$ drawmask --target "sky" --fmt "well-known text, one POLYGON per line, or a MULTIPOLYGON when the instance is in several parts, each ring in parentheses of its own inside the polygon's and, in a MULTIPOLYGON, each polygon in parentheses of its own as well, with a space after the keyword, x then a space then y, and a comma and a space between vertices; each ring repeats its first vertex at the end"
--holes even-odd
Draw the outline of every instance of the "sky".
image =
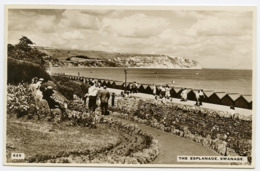
POLYGON ((253 51, 252 47, 253 39, 253 11, 247 11, 187 10, 108 10, 100 9, 92 10, 88 9, 84 10, 62 9, 9 9, 8 14, 8 43, 16 44, 22 36, 26 36, 39 46, 43 46, 67 49, 92 50, 112 52, 155 54, 162 54, 174 56, 179 56, 198 61, 203 68, 252 69, 252 59, 253 51))

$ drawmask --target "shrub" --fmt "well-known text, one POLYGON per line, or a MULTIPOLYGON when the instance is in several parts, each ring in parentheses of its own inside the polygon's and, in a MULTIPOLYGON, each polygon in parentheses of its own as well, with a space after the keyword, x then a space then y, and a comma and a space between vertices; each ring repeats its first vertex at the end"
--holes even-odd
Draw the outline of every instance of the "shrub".
POLYGON ((35 104, 34 99, 31 92, 29 91, 28 90, 28 85, 26 84, 20 84, 17 86, 13 86, 9 85, 7 88, 8 95, 7 96, 7 113, 10 114, 16 114, 17 118, 22 117, 25 115, 32 114, 36 114, 34 108, 35 110, 35 104))
POLYGON ((66 82, 70 81, 69 78, 60 76, 54 76, 56 82, 58 82, 60 84, 64 84, 66 82))
POLYGON ((63 94, 61 95, 64 95, 68 100, 72 100, 73 98, 74 91, 73 88, 71 88, 67 86, 62 85, 58 85, 59 92, 63 94))
MULTIPOLYGON (((69 80, 69 78, 60 76, 55 76, 56 83, 58 86, 59 91, 60 89, 60 93, 62 93, 66 98, 71 99, 73 98, 73 94, 75 94, 80 97, 84 97, 84 96, 88 91, 88 87, 90 87, 86 84, 79 82, 69 80), (70 97, 70 92, 68 93, 62 91, 68 91, 63 87, 67 87, 68 89, 72 89, 73 91, 72 95, 70 97), (62 88, 59 87, 63 86, 62 87, 62 88), (69 97, 68 95, 69 93, 69 97), (63 94, 64 93, 66 94, 63 94)), ((67 90, 69 91, 71 90, 67 90)))
POLYGON ((17 84, 21 82, 31 82, 32 78, 35 77, 43 78, 46 80, 50 80, 51 78, 50 76, 40 65, 32 63, 32 62, 23 61, 11 58, 8 58, 8 83, 15 84, 17 84))

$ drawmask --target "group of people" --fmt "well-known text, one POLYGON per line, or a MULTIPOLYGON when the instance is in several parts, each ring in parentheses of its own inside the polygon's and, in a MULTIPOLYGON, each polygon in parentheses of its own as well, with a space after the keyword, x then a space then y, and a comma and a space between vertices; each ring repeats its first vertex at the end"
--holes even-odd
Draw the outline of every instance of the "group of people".
POLYGON ((108 115, 108 104, 110 97, 110 92, 108 91, 106 86, 102 86, 104 87, 102 89, 98 82, 91 81, 89 82, 90 86, 87 93, 85 94, 84 99, 84 103, 89 105, 88 106, 88 107, 91 113, 94 113, 97 107, 100 106, 101 110, 101 114, 104 115, 108 115), (88 103, 85 102, 89 101, 88 102, 88 103))
POLYGON ((129 85, 130 93, 138 93, 138 83, 135 81, 129 85))
POLYGON ((171 95, 170 94, 170 89, 171 89, 167 83, 166 86, 165 86, 160 85, 160 86, 157 91, 157 88, 153 83, 153 93, 155 96, 157 100, 158 96, 159 96, 160 99, 167 98, 165 99, 170 99, 171 95))
POLYGON ((44 79, 42 78, 33 77, 32 82, 29 87, 29 88, 31 91, 35 96, 35 100, 38 101, 42 101, 40 100, 45 99, 47 102, 49 106, 50 110, 53 109, 57 109, 57 108, 61 110, 63 114, 65 111, 65 107, 62 101, 59 100, 52 95, 54 95, 54 91, 52 86, 47 86, 47 87, 42 86, 44 79))
MULTIPOLYGON (((196 101, 195 105, 197 106, 201 106, 202 104, 202 102, 205 96, 203 90, 199 90, 195 93, 196 101)), ((188 93, 186 88, 184 88, 181 93, 181 101, 182 101, 186 102, 188 99, 188 93)))
MULTIPOLYGON (((155 99, 158 99, 159 96, 159 99, 170 99, 171 97, 170 89, 171 91, 171 89, 167 83, 166 86, 164 86, 160 85, 158 89, 153 83, 152 89, 153 87, 153 93, 155 97, 155 99)), ((197 106, 201 106, 202 104, 202 102, 205 96, 203 90, 199 90, 195 93, 196 101, 195 105, 197 106)), ((181 94, 180 93, 181 98, 181 102, 182 101, 186 102, 188 99, 188 92, 186 88, 183 88, 181 94)))

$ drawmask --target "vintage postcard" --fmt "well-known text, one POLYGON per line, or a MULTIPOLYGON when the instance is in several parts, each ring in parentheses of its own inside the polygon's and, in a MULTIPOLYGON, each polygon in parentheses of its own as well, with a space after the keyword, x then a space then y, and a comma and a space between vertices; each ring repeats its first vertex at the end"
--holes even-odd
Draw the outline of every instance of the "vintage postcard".
POLYGON ((5 84, 4 139, 4 164, 20 166, 86 166, 119 167, 190 167, 255 168, 255 128, 256 30, 256 7, 244 6, 123 6, 52 5, 5 5, 5 62, 6 80, 5 84))

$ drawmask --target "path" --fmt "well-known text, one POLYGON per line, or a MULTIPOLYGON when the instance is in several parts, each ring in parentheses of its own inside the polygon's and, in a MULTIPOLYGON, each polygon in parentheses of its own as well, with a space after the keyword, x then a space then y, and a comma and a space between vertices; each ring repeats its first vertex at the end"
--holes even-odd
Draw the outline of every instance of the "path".
MULTIPOLYGON (((225 111, 229 111, 230 109, 230 107, 228 106, 220 105, 216 104, 206 103, 204 101, 203 106, 200 107, 203 108, 212 109, 216 110, 225 111)), ((175 98, 172 98, 172 102, 175 103, 179 104, 188 105, 194 106, 195 105, 195 101, 187 100, 189 101, 184 102, 179 99, 175 98)), ((154 95, 147 94, 141 93, 138 93, 134 94, 130 94, 130 96, 135 97, 140 97, 144 99, 154 99, 154 95)), ((252 115, 252 110, 241 108, 237 108, 236 106, 236 113, 238 113, 242 115, 252 115)), ((123 91, 122 90, 116 89, 108 88, 109 91, 114 93, 119 94, 123 91)))
POLYGON ((211 149, 205 147, 200 144, 172 134, 170 133, 164 132, 160 130, 138 123, 131 121, 119 118, 113 116, 109 116, 116 120, 119 120, 126 123, 131 124, 136 124, 141 130, 150 134, 157 140, 158 140, 159 146, 159 156, 150 164, 204 164, 211 165, 222 164, 226 165, 228 163, 199 163, 181 162, 177 162, 177 156, 183 155, 200 156, 219 156, 221 155, 211 149))

